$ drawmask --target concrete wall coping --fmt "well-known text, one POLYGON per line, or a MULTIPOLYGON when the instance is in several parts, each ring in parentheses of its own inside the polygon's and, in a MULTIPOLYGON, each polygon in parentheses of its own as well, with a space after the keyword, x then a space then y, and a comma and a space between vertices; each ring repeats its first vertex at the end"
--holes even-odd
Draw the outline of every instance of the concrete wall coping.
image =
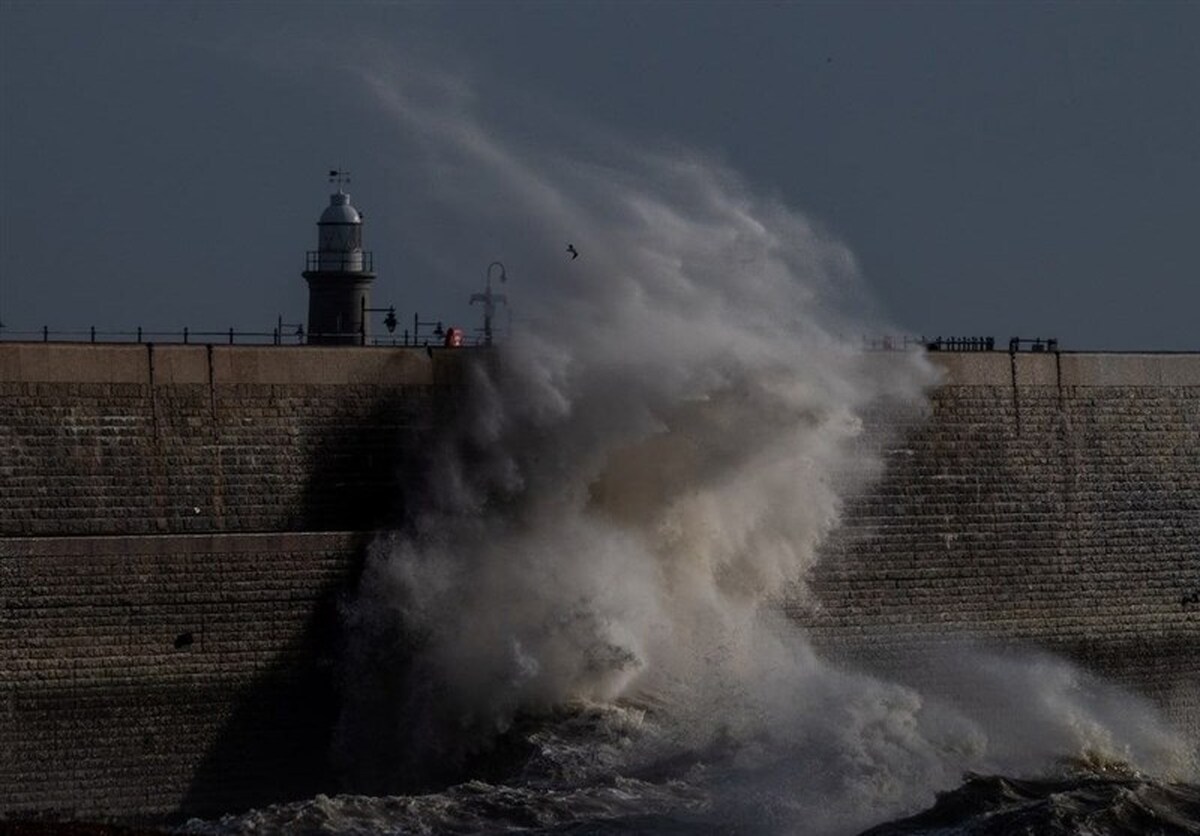
POLYGON ((191 384, 334 385, 370 384, 381 385, 424 385, 455 378, 453 374, 444 374, 444 367, 456 365, 456 359, 476 352, 472 349, 427 349, 423 347, 240 346, 124 344, 0 343, 0 382, 39 383, 191 384))
MULTIPOLYGON (((236 346, 130 344, 0 343, 0 382, 177 384, 344 385, 420 385, 458 378, 445 372, 472 349, 434 349, 432 359, 424 347, 236 346)), ((925 356, 942 374, 943 385, 1012 386, 1014 379, 1021 386, 1200 386, 1200 353, 1076 352, 928 352, 925 356)))
POLYGON ((1012 355, 1006 351, 980 352, 943 352, 928 352, 926 357, 942 374, 942 385, 1012 386, 1014 381, 1020 386, 1107 386, 1186 387, 1200 386, 1200 353, 1020 352, 1012 355))

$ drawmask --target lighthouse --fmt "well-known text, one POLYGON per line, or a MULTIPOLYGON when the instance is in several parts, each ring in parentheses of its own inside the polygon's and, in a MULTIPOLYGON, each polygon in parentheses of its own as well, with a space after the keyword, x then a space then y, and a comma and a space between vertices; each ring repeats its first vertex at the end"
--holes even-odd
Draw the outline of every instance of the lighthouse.
POLYGON ((349 181, 344 172, 333 171, 330 180, 339 184, 318 222, 318 250, 307 252, 306 268, 302 275, 309 285, 308 342, 312 344, 343 345, 365 343, 367 335, 366 311, 370 308, 369 288, 376 275, 373 269, 372 252, 362 250, 362 214, 350 203, 350 195, 341 188, 349 181))

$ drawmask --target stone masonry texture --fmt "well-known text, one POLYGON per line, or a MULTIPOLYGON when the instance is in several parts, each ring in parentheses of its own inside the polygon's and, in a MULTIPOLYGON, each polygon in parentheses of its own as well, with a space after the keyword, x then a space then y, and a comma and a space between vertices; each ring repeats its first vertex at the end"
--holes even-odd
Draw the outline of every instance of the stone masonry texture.
POLYGON ((847 498, 843 524, 829 540, 811 581, 812 595, 794 595, 789 608, 828 653, 841 653, 893 675, 920 675, 904 668, 968 641, 984 648, 1051 651, 1155 700, 1195 740, 1200 740, 1200 393, 1200 356, 993 355, 940 359, 951 371, 945 384, 931 393, 927 411, 870 415, 868 439, 885 462, 884 478, 847 498), (973 370, 955 367, 959 361, 991 366, 973 370))
POLYGON ((0 816, 71 818, 152 823, 195 814, 209 815, 331 790, 330 734, 336 716, 335 673, 338 600, 352 584, 373 528, 402 515, 400 483, 439 423, 449 420, 469 352, 340 348, 247 348, 0 344, 0 816))
POLYGON ((362 539, 345 533, 8 539, 0 547, 4 599, 0 607, 0 801, 8 815, 98 819, 148 820, 178 812, 214 812, 252 805, 267 795, 299 797, 327 790, 329 734, 336 710, 330 675, 337 602, 362 539))
MULTIPOLYGON (((438 427, 452 417, 470 352, 313 347, 107 346, 0 343, 0 815, 157 822, 226 812, 339 789, 328 760, 336 709, 337 605, 354 580, 372 530, 402 515, 400 481, 438 427)), ((1054 652, 1151 698, 1196 737, 1200 714, 1200 355, 986 354, 930 355, 945 377, 923 408, 882 407, 869 416, 862 443, 884 461, 883 477, 847 496, 843 524, 830 539, 807 586, 784 604, 826 653, 894 673, 919 651, 970 642, 1054 652)))

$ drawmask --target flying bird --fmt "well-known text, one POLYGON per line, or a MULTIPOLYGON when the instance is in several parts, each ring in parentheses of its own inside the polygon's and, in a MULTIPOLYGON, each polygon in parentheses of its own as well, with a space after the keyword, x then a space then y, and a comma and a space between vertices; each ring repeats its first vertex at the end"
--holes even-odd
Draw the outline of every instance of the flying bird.
POLYGON ((573 260, 577 259, 580 255, 572 243, 567 245, 567 250, 571 255, 573 260))

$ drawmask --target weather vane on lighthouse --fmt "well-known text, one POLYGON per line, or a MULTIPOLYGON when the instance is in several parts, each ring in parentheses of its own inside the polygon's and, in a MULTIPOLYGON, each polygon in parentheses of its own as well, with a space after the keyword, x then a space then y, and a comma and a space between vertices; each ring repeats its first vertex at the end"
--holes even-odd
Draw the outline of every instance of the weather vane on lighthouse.
POLYGON ((329 183, 338 185, 339 191, 351 182, 350 171, 342 169, 329 169, 329 183))

